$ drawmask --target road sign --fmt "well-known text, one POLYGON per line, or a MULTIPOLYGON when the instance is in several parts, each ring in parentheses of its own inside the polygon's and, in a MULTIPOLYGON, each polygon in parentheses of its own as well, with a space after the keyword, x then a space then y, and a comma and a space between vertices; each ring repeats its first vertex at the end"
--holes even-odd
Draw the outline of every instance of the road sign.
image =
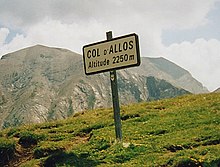
POLYGON ((126 68, 140 65, 140 58, 139 43, 138 36, 135 34, 131 34, 127 35, 99 42, 83 46, 83 54, 84 64, 85 74, 88 75, 104 72, 109 71, 126 68))

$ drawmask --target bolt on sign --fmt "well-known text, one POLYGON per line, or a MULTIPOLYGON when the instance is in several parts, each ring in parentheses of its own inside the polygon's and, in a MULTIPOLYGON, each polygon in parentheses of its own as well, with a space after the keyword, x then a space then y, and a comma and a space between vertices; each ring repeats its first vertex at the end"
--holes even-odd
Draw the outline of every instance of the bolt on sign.
POLYGON ((88 75, 104 72, 109 71, 126 68, 140 65, 140 59, 139 42, 138 37, 135 33, 123 36, 111 39, 112 40, 107 40, 83 46, 83 54, 84 64, 85 74, 88 75))

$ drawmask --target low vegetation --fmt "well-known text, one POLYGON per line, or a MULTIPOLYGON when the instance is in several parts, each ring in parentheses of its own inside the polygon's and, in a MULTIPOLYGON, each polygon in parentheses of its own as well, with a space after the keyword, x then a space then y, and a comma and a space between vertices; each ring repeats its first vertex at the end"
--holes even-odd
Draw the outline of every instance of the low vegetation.
POLYGON ((0 138, 0 158, 1 156, 0 161, 0 165, 8 163, 14 156, 15 152, 15 142, 12 140, 7 140, 4 138, 0 138))
POLYGON ((31 166, 91 166, 110 166, 147 166, 151 167, 153 166, 176 167, 189 166, 216 167, 220 166, 220 93, 211 93, 213 94, 190 95, 182 96, 175 98, 149 102, 145 102, 121 107, 123 142, 115 142, 115 135, 112 109, 98 109, 75 114, 71 118, 61 121, 51 122, 29 126, 23 126, 15 128, 9 128, 0 132, 0 166, 6 165, 11 166, 21 166, 26 167, 31 166))

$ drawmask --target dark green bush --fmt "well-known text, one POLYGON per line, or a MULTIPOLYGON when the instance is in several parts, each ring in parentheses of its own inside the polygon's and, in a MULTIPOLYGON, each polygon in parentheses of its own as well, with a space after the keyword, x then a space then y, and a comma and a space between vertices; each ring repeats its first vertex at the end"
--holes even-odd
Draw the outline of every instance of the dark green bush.
POLYGON ((18 143, 24 147, 29 147, 33 145, 35 145, 41 140, 45 138, 45 135, 40 135, 29 132, 24 132, 20 134, 20 138, 18 142, 18 143))
POLYGON ((200 167, 203 165, 199 164, 201 163, 193 159, 189 158, 185 158, 181 160, 174 166, 177 167, 185 167, 183 166, 190 167, 200 167))
POLYGON ((127 119, 137 118, 141 116, 138 114, 125 114, 127 115, 122 115, 121 118, 122 121, 129 120, 127 119))
POLYGON ((15 153, 15 142, 12 140, 11 140, 0 138, 0 158, 1 156, 0 161, 0 166, 2 166, 7 163, 10 159, 12 159, 15 153))
POLYGON ((8 132, 7 133, 8 138, 9 137, 14 136, 19 136, 17 135, 18 133, 16 128, 10 128, 8 132))
POLYGON ((88 127, 81 129, 80 132, 81 133, 89 134, 92 130, 95 130, 100 129, 105 127, 105 125, 101 124, 94 124, 96 125, 92 125, 88 127))
POLYGON ((90 140, 90 142, 91 146, 92 145, 94 149, 99 150, 99 151, 108 149, 111 145, 110 146, 110 141, 103 139, 94 139, 90 140))
POLYGON ((60 147, 56 145, 49 145, 47 146, 40 146, 34 149, 34 156, 35 158, 39 158, 46 157, 52 155, 56 155, 64 152, 65 150, 66 149, 61 146, 60 147))
POLYGON ((130 160, 138 156, 138 155, 146 152, 146 148, 143 146, 136 146, 132 144, 128 145, 130 146, 126 148, 119 144, 118 144, 114 146, 114 149, 112 154, 108 155, 107 159, 109 159, 115 163, 125 163, 125 162, 130 160))
POLYGON ((48 156, 45 160, 43 164, 44 167, 50 167, 63 166, 86 167, 96 167, 99 163, 99 161, 91 159, 89 157, 88 153, 78 155, 72 152, 70 153, 69 153, 62 152, 58 153, 48 156))

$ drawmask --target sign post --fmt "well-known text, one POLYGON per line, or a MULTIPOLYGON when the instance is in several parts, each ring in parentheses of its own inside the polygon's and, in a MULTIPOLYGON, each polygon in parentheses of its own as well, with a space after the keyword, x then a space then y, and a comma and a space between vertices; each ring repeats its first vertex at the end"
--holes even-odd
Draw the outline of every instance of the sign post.
POLYGON ((112 38, 112 32, 106 32, 106 36, 107 40, 90 44, 83 46, 83 51, 84 69, 86 75, 90 75, 108 71, 110 71, 110 77, 112 93, 112 96, 114 115, 116 138, 117 141, 122 141, 122 132, 121 127, 120 110, 118 93, 117 78, 116 70, 130 67, 139 66, 140 64, 140 56, 138 36, 135 34, 131 34, 115 38, 112 38))
MULTIPOLYGON (((112 70, 111 72, 110 70, 110 79, 111 83, 112 97, 113 104, 114 118, 115 126, 116 140, 121 141, 122 139, 121 121, 120 116, 120 110, 119 101, 118 92, 117 79, 117 75, 116 70, 112 70)), ((112 31, 110 31, 106 33, 107 40, 111 40, 112 38, 112 31)))

